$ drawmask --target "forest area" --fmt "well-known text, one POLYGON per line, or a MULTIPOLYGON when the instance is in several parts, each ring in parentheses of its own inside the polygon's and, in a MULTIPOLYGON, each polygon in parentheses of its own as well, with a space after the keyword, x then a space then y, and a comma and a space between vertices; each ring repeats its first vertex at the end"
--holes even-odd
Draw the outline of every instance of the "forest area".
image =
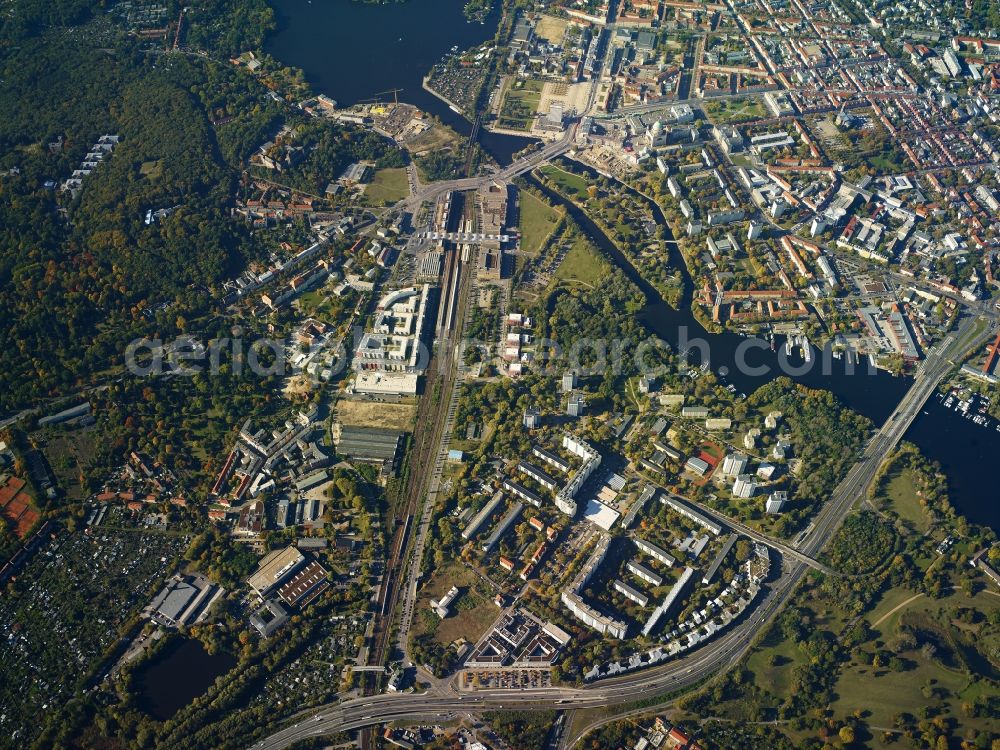
MULTIPOLYGON (((0 300, 0 317, 12 323, 0 330, 0 363, 6 387, 0 391, 0 410, 11 411, 70 393, 110 374, 121 365, 127 343, 150 333, 163 340, 198 329, 222 294, 222 284, 267 253, 264 244, 232 210, 238 180, 251 154, 286 122, 288 108, 251 74, 229 63, 229 57, 260 46, 274 23, 273 11, 264 0, 206 0, 186 5, 182 53, 168 54, 129 33, 126 22, 107 2, 18 0, 0 22, 0 198, 0 280, 6 292, 0 300), (73 192, 60 189, 102 135, 118 135, 119 144, 73 192), (170 214, 148 223, 147 212, 162 209, 170 214)), ((375 135, 306 122, 297 117, 316 155, 300 165, 291 179, 313 190, 331 180, 331 172, 351 160, 370 157, 395 167, 403 157, 375 135)), ((165 17, 175 18, 182 5, 166 1, 165 17)))

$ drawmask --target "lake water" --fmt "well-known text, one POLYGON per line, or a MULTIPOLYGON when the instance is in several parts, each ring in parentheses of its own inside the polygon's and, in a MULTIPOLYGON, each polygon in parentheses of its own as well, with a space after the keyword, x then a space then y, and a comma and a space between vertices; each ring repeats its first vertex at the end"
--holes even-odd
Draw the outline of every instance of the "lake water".
MULTIPOLYGON (((400 88, 399 99, 427 111, 463 135, 468 135, 472 128, 467 120, 422 87, 423 78, 435 64, 455 46, 462 51, 494 38, 499 22, 499 1, 483 23, 466 21, 462 11, 466 0, 410 0, 406 2, 382 4, 335 0, 274 0, 279 29, 267 40, 266 51, 282 62, 302 69, 313 88, 336 100, 340 106, 349 106, 395 88, 400 88)), ((528 139, 494 134, 481 129, 479 140, 486 150, 504 164, 509 163, 512 154, 532 142, 528 139)), ((382 101, 392 101, 392 93, 382 94, 382 101)))
POLYGON ((199 640, 189 638, 178 638, 170 643, 148 663, 140 667, 134 675, 139 708, 160 721, 168 719, 193 700, 205 693, 218 677, 234 667, 238 661, 229 653, 208 654, 199 640))
MULTIPOLYGON (((338 0, 274 0, 280 29, 268 39, 267 51, 281 61, 303 69, 312 86, 346 106, 399 86, 401 99, 425 110, 463 134, 471 132, 469 123, 421 86, 425 73, 455 45, 464 50, 494 37, 499 19, 496 8, 482 23, 468 23, 462 14, 463 0, 412 0, 384 5, 338 0)), ((948 475, 952 502, 969 520, 1000 529, 1000 512, 991 474, 991 458, 1000 455, 1000 433, 989 434, 936 404, 929 404, 906 435, 932 459, 939 461, 948 475)), ((717 372, 725 367, 726 381, 747 394, 779 374, 806 365, 796 349, 787 359, 779 345, 777 353, 766 349, 752 351, 745 361, 766 368, 761 375, 741 373, 735 363, 738 349, 747 340, 733 333, 708 334, 690 312, 691 280, 674 247, 672 262, 685 275, 685 299, 677 311, 657 300, 655 292, 633 272, 629 274, 651 300, 641 317, 651 330, 675 347, 683 329, 688 339, 701 338, 709 343, 711 367, 717 372)), ((830 371, 825 374, 820 353, 814 351, 815 365, 793 378, 807 386, 831 390, 847 405, 881 425, 910 386, 910 380, 859 367, 855 374, 847 374, 845 361, 828 359, 830 371)), ((480 143, 502 163, 509 163, 512 154, 527 145, 528 139, 493 135, 481 129, 480 143)), ((630 267, 612 245, 600 244, 628 272, 630 267)), ((584 228, 597 229, 584 217, 577 216, 584 228)))

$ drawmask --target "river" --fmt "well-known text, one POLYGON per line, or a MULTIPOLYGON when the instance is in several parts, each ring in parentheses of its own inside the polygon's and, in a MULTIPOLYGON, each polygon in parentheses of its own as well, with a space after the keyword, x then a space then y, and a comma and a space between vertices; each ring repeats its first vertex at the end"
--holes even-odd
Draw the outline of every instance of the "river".
MULTIPOLYGON (((463 12, 464 0, 414 0, 384 4, 337 0, 273 0, 279 29, 267 39, 266 51, 283 63, 302 69, 313 88, 335 99, 342 108, 380 95, 383 101, 392 101, 391 89, 399 88, 398 98, 430 113, 462 135, 469 135, 472 127, 467 120, 422 87, 423 76, 454 46, 463 51, 495 37, 500 18, 498 1, 482 23, 466 21, 463 12)), ((503 165, 510 163, 512 155, 535 141, 531 139, 495 134, 480 128, 478 142, 503 165)))
MULTIPOLYGON (((267 51, 282 62, 301 68, 313 86, 346 106, 399 86, 401 99, 420 107, 464 135, 470 134, 470 123, 421 87, 424 74, 456 44, 462 51, 494 37, 499 22, 498 3, 483 24, 467 22, 462 14, 463 0, 413 0, 383 5, 342 0, 273 0, 280 28, 268 39, 267 51)), ((685 298, 678 311, 666 305, 617 249, 581 211, 570 206, 575 218, 642 290, 649 302, 641 317, 652 331, 676 348, 684 331, 687 342, 697 338, 708 343, 711 368, 725 373, 725 382, 748 394, 777 375, 787 374, 806 386, 828 389, 853 409, 882 425, 912 382, 868 367, 865 360, 853 375, 846 372, 847 363, 816 351, 810 367, 795 349, 787 358, 781 346, 776 353, 758 346, 745 359, 762 370, 754 375, 736 366, 737 352, 747 346, 747 339, 734 333, 709 334, 690 312, 691 279, 674 243, 670 262, 684 274, 685 298)), ((1000 528, 996 495, 984 489, 993 486, 990 458, 1000 454, 1000 433, 989 433, 933 403, 928 405, 906 435, 929 457, 940 462, 948 474, 952 503, 971 521, 1000 528)), ((527 145, 529 139, 497 135, 480 130, 479 142, 502 164, 509 163, 512 154, 527 145)), ((654 206, 657 221, 666 224, 661 212, 654 206)), ((700 361, 697 351, 691 361, 700 361)))
MULTIPOLYGON (((685 340, 689 344, 691 362, 698 363, 706 353, 712 370, 725 375, 720 379, 747 394, 778 376, 786 375, 807 387, 828 389, 849 407, 881 426, 913 383, 909 377, 896 377, 867 365, 867 358, 850 373, 846 362, 814 349, 812 363, 806 363, 796 348, 787 357, 781 344, 774 353, 761 341, 740 360, 760 370, 751 374, 737 364, 739 349, 747 347, 749 339, 731 332, 709 333, 693 315, 690 308, 693 283, 663 214, 655 203, 647 200, 657 222, 666 228, 670 265, 682 274, 685 294, 677 310, 664 303, 659 294, 638 272, 629 260, 588 216, 572 203, 535 181, 535 185, 564 207, 592 240, 643 292, 648 304, 639 315, 649 329, 677 350, 685 340), (690 344, 696 340, 707 342, 704 351, 690 344)), ((964 419, 932 398, 918 416, 904 438, 917 445, 926 456, 939 462, 948 479, 950 499, 955 508, 971 522, 1000 530, 1000 503, 995 492, 983 491, 993 483, 990 458, 1000 454, 1000 434, 993 425, 987 428, 964 419)))

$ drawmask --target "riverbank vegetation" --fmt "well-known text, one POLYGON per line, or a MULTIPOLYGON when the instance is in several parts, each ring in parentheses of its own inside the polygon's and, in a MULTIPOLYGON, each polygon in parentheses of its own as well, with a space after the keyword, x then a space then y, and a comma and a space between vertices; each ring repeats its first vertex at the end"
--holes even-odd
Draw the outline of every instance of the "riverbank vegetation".
POLYGON ((663 300, 676 309, 680 304, 684 294, 683 271, 675 265, 681 258, 671 256, 667 239, 667 228, 657 221, 646 198, 630 190, 624 185, 599 175, 588 173, 581 174, 579 165, 564 160, 557 164, 549 164, 537 170, 545 185, 576 205, 593 221, 635 268, 645 281, 653 287, 663 300))
POLYGON ((943 477, 913 446, 904 444, 886 463, 869 498, 875 509, 851 514, 826 551, 827 561, 844 575, 807 574, 790 603, 760 636, 743 663, 696 696, 683 700, 677 716, 688 726, 700 725, 704 740, 726 747, 818 748, 859 743, 871 748, 908 747, 990 747, 993 736, 990 717, 996 714, 1000 692, 1000 600, 992 594, 983 575, 966 564, 969 556, 995 538, 993 532, 968 525, 949 508, 943 477))

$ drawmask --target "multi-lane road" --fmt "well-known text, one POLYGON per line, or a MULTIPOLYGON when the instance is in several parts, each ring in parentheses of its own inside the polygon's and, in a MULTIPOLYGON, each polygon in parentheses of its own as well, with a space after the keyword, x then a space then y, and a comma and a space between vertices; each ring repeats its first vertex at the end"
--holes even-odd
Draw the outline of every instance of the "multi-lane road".
MULTIPOLYGON (((323 708, 254 745, 263 750, 279 750, 304 739, 395 721, 439 721, 457 715, 507 708, 526 710, 561 710, 621 706, 654 696, 681 691, 731 667, 741 658, 764 623, 779 611, 810 566, 800 558, 786 554, 779 577, 767 585, 757 606, 729 630, 696 652, 666 664, 580 688, 553 688, 534 690, 487 690, 464 694, 388 694, 362 698, 323 708)), ((818 515, 808 535, 798 543, 798 551, 812 559, 822 551, 858 500, 865 496, 883 460, 893 450, 940 381, 966 351, 992 333, 989 326, 984 329, 976 326, 976 318, 969 316, 927 356, 910 389, 889 418, 868 443, 863 454, 818 515)), ((568 737, 564 740, 570 743, 577 738, 568 737)))
POLYGON ((432 202, 447 192, 476 190, 492 181, 508 181, 531 170, 540 165, 568 151, 572 146, 576 130, 576 125, 566 130, 562 137, 549 143, 539 150, 530 153, 513 162, 507 167, 487 175, 436 182, 421 186, 417 191, 395 204, 394 209, 413 212, 424 202, 432 202))

